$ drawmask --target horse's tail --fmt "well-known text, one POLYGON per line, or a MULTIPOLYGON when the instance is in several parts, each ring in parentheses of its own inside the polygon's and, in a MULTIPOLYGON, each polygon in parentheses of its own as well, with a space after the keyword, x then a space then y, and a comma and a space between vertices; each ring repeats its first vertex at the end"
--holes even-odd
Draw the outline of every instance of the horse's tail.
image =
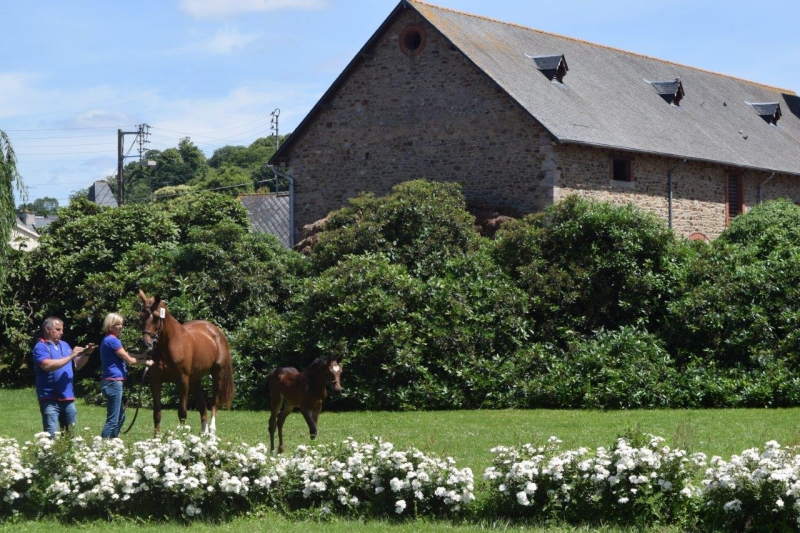
POLYGON ((230 409, 232 404, 233 394, 234 389, 233 376, 232 360, 229 358, 226 365, 224 365, 220 376, 220 404, 222 408, 230 409))
POLYGON ((220 381, 219 396, 219 405, 226 409, 231 409, 234 389, 233 375, 232 358, 227 340, 223 334, 218 341, 220 344, 220 349, 224 351, 227 355, 223 364, 219 377, 220 381))

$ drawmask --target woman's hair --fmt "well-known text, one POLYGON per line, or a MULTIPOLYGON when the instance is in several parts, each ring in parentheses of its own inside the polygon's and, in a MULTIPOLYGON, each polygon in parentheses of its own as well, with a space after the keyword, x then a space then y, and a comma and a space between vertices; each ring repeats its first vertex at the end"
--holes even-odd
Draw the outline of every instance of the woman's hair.
POLYGON ((105 318, 103 324, 103 332, 106 333, 110 332, 113 327, 119 324, 124 324, 124 319, 120 314, 116 313, 109 313, 105 318))

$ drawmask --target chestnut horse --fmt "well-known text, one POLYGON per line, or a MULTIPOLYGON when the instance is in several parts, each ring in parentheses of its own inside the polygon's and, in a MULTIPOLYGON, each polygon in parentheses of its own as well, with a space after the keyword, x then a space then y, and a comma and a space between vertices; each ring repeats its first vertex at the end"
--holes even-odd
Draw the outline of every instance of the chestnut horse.
POLYGON ((163 382, 175 382, 179 397, 178 413, 180 424, 185 423, 187 416, 188 393, 192 392, 200 413, 202 433, 216 433, 215 416, 218 407, 230 408, 233 394, 233 376, 231 355, 225 334, 215 325, 207 321, 197 320, 181 324, 167 310, 166 303, 157 296, 148 298, 140 289, 142 328, 142 340, 150 351, 154 364, 149 370, 150 387, 153 398, 153 419, 156 434, 160 431, 161 413, 161 388, 163 382), (211 422, 207 423, 207 406, 201 379, 207 374, 212 374, 211 422))
POLYGON ((305 371, 301 372, 292 367, 279 367, 271 371, 268 376, 268 381, 271 409, 271 414, 268 427, 270 436, 270 453, 274 451, 274 433, 277 425, 279 437, 278 453, 282 453, 284 449, 283 436, 283 426, 285 420, 295 407, 299 408, 308 426, 311 439, 315 439, 318 431, 317 425, 323 402, 327 396, 327 384, 331 383, 337 392, 341 392, 341 385, 340 381, 342 369, 338 361, 333 356, 326 359, 319 358, 312 362, 305 371))

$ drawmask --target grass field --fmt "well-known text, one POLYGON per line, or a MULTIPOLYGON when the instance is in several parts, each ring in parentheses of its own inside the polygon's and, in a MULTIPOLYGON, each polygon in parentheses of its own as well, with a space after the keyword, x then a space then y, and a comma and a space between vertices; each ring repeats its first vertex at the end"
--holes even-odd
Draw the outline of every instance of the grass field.
MULTIPOLYGON (((783 445, 800 445, 800 409, 752 410, 721 410, 587 411, 525 410, 417 412, 405 413, 371 412, 321 413, 318 443, 328 444, 352 437, 362 443, 378 436, 400 448, 415 447, 426 453, 453 457, 459 467, 471 467, 477 481, 482 479, 483 470, 491 464, 493 446, 542 442, 552 435, 562 438, 564 448, 609 446, 620 433, 633 429, 665 437, 668 445, 727 458, 748 448, 761 447, 769 440, 776 440, 783 445)), ((363 523, 342 520, 321 524, 271 515, 241 518, 221 525, 193 525, 192 530, 235 531, 274 531, 445 531, 518 530, 520 525, 508 523, 459 525, 421 521, 399 524, 370 521, 363 523)), ((25 442, 42 429, 34 389, 0 391, 0 436, 25 442)), ((219 412, 217 423, 218 435, 225 440, 254 444, 268 441, 267 412, 219 412)), ((0 524, 0 533, 15 531, 98 531, 109 529, 106 523, 71 526, 47 522, 24 522, 15 524, 0 524)), ((105 417, 105 408, 78 403, 78 426, 99 435, 105 417)), ((298 444, 310 444, 305 423, 298 413, 287 418, 285 433, 286 449, 292 451, 298 444)), ((152 437, 152 410, 141 410, 134 428, 122 438, 129 443, 152 437)), ((182 526, 124 524, 114 524, 114 530, 137 532, 183 530, 182 526)), ((163 412, 162 429, 177 427, 177 414, 173 409, 163 412)), ((616 529, 560 529, 553 527, 545 531, 620 531, 616 529)), ((189 412, 189 425, 199 431, 199 417, 196 412, 189 412)))

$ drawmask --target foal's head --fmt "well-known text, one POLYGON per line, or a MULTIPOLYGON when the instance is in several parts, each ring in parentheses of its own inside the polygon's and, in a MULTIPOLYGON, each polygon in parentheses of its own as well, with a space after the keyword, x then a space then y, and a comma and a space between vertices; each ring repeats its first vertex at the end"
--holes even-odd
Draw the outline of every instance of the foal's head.
POLYGON ((163 330, 164 320, 166 316, 166 303, 161 300, 159 296, 151 297, 147 297, 143 291, 139 289, 139 296, 142 301, 142 306, 140 314, 142 322, 142 341, 148 350, 152 350, 163 330))
POLYGON ((336 392, 341 392, 342 389, 341 384, 342 367, 339 361, 333 356, 330 356, 324 361, 325 365, 325 370, 328 375, 327 381, 331 384, 336 392))

